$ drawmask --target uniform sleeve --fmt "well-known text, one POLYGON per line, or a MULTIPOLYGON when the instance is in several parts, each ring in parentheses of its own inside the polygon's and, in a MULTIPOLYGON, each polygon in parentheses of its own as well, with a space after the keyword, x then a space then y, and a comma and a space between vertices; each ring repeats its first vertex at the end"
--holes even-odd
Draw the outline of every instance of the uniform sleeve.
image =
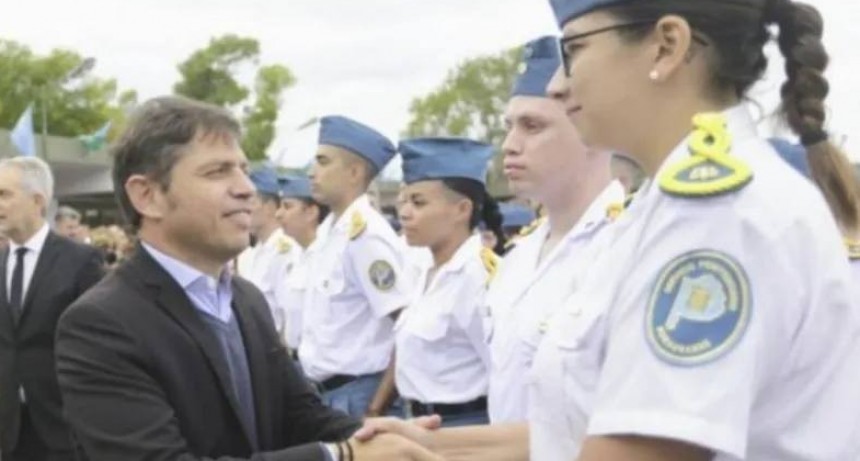
POLYGON ((364 235, 348 244, 346 256, 348 260, 346 264, 351 278, 356 282, 367 299, 373 311, 378 318, 383 318, 408 305, 411 282, 403 263, 403 252, 398 250, 394 244, 377 235, 364 235))
POLYGON ((804 282, 792 279, 797 261, 790 261, 786 251, 779 252, 773 243, 778 231, 742 221, 733 209, 717 199, 715 205, 693 200, 673 206, 673 216, 650 222, 631 267, 606 317, 607 339, 595 402, 588 429, 588 435, 637 435, 683 441, 744 459, 752 409, 758 393, 779 366, 772 358, 788 348, 774 313, 792 302, 784 297, 785 287, 804 282), (729 219, 737 221, 726 227, 719 224, 729 219))

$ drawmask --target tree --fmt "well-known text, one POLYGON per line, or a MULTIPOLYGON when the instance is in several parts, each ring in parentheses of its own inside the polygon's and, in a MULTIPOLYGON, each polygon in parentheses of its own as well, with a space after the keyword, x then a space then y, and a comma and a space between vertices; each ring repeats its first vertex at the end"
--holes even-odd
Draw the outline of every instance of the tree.
MULTIPOLYGON (((502 145, 506 132, 503 115, 521 60, 522 48, 515 48, 495 55, 478 57, 462 62, 448 74, 443 84, 426 96, 412 100, 409 111, 411 119, 404 133, 407 137, 426 136, 462 136, 484 141, 498 147, 502 145)), ((488 181, 489 189, 497 195, 507 195, 507 185, 501 174, 501 157, 497 154, 488 181)))
POLYGON ((264 159, 266 150, 274 138, 275 128, 284 91, 295 84, 295 78, 288 68, 281 65, 259 66, 260 45, 256 39, 229 34, 224 36, 211 39, 206 47, 196 51, 178 66, 182 79, 174 85, 174 92, 190 98, 211 103, 243 114, 241 118, 244 126, 243 148, 250 159, 255 160, 264 159), (254 86, 254 103, 249 102, 252 91, 236 77, 253 68, 257 68, 254 86))
POLYGON ((242 145, 244 150, 249 157, 255 159, 264 159, 266 150, 273 140, 275 133, 275 123, 277 119, 283 91, 294 83, 295 79, 286 67, 279 65, 272 65, 260 68, 257 75, 256 94, 256 102, 254 106, 249 108, 243 120, 245 133, 242 145))
POLYGON ((69 76, 84 62, 84 58, 74 51, 56 50, 45 56, 38 56, 27 47, 14 41, 0 40, 0 127, 11 128, 29 104, 34 103, 34 130, 42 132, 43 110, 46 110, 48 132, 53 135, 71 137, 93 132, 110 120, 114 128, 118 129, 123 125, 128 106, 136 104, 136 93, 129 90, 118 95, 116 80, 93 77, 85 71, 70 80, 69 76))

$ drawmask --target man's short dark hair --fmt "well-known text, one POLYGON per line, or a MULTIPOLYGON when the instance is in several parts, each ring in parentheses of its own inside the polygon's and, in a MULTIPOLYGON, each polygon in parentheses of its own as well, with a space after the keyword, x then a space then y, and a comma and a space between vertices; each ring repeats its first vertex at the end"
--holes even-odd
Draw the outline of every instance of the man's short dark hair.
POLYGON ((228 136, 237 140, 241 137, 241 126, 228 111, 218 107, 180 97, 161 97, 146 101, 132 117, 118 142, 112 147, 114 194, 124 218, 134 231, 140 228, 141 216, 131 203, 124 186, 131 175, 143 175, 160 184, 165 191, 169 189, 171 172, 183 151, 198 135, 228 136))

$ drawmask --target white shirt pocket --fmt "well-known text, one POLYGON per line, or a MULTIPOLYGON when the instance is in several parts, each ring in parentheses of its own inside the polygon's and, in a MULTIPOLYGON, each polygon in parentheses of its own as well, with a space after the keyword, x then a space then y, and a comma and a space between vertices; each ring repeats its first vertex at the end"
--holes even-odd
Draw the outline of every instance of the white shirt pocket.
POLYGON ((416 312, 411 313, 410 317, 405 326, 406 332, 423 340, 428 343, 435 342, 443 338, 447 332, 451 321, 451 315, 432 312, 416 312))
POLYGON ((580 434, 586 432, 588 419, 594 404, 594 398, 600 375, 604 344, 606 319, 605 311, 571 306, 560 311, 553 319, 550 335, 546 340, 550 340, 559 355, 564 389, 564 408, 570 428, 575 433, 580 434))

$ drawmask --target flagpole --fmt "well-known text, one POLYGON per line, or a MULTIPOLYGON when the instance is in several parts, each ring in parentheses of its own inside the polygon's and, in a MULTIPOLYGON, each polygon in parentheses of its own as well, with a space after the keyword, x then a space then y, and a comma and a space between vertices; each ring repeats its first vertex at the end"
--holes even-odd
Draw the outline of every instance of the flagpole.
POLYGON ((46 87, 42 87, 41 95, 42 129, 42 157, 44 160, 48 160, 47 149, 47 137, 48 133, 47 128, 47 108, 46 87))

